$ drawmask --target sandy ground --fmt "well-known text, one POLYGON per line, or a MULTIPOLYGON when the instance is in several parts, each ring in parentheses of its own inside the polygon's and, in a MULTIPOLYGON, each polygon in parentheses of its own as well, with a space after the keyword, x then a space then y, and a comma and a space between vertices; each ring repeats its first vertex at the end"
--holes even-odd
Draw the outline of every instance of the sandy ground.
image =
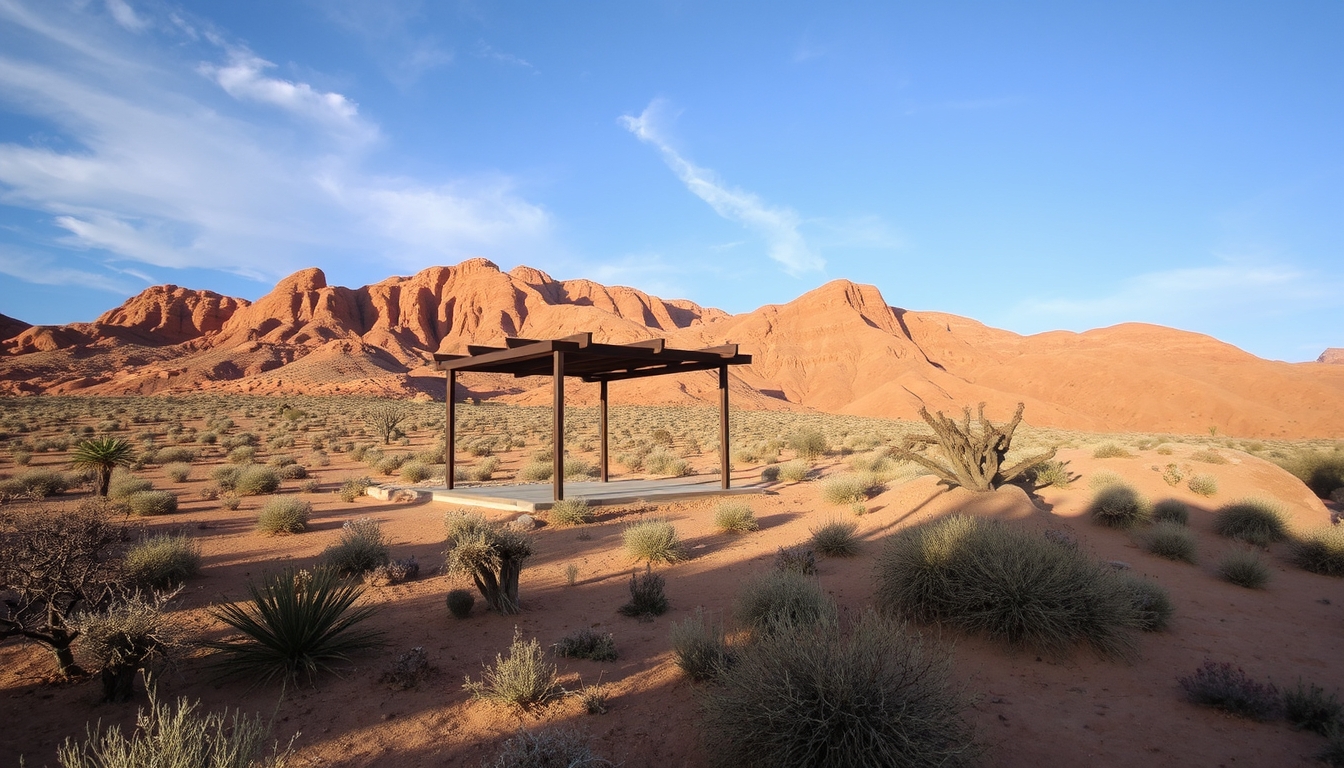
MULTIPOLYGON (((297 734, 295 764, 319 766, 478 766, 516 729, 568 723, 589 731, 600 754, 626 766, 701 766, 707 761, 697 736, 696 686, 685 679, 671 659, 668 628, 698 607, 728 615, 740 580, 770 566, 777 547, 803 542, 817 524, 838 516, 857 521, 865 544, 859 557, 821 560, 819 581, 845 610, 858 611, 872 603, 874 557, 890 532, 959 510, 1039 528, 1067 529, 1097 558, 1121 561, 1168 588, 1177 609, 1170 631, 1142 636, 1140 656, 1131 663, 1101 660, 1081 650, 1065 658, 1044 658, 959 635, 943 635, 954 644, 954 676, 976 700, 966 713, 989 752, 986 766, 1306 766, 1324 740, 1280 722, 1254 723, 1185 703, 1176 682, 1208 660, 1229 661, 1282 687, 1303 679, 1331 689, 1344 689, 1344 665, 1338 658, 1344 627, 1344 581, 1296 570, 1280 545, 1271 551, 1273 579, 1266 590, 1247 590, 1217 579, 1213 565, 1231 544, 1211 533, 1212 509, 1236 498, 1259 496, 1278 500, 1299 530, 1329 525, 1329 510, 1289 474, 1257 458, 1223 449, 1231 464, 1191 464, 1181 444, 1173 457, 1146 451, 1128 459, 1093 459, 1089 449, 1061 452, 1081 478, 1068 489, 1044 489, 1034 501, 1014 487, 990 495, 943 490, 925 476, 893 487, 870 501, 865 517, 822 502, 817 482, 779 485, 749 500, 761 525, 760 532, 732 536, 713 529, 714 500, 601 510, 597 523, 577 528, 540 527, 535 533, 536 553, 521 574, 522 614, 506 617, 477 609, 467 620, 455 620, 445 611, 444 594, 464 582, 439 574, 446 507, 435 503, 393 504, 366 498, 348 505, 330 492, 344 477, 368 471, 337 454, 333 466, 316 470, 324 492, 303 495, 315 505, 312 529, 296 536, 265 537, 252 530, 261 499, 247 498, 236 512, 197 498, 203 478, 176 487, 147 469, 156 486, 181 491, 181 512, 144 522, 150 530, 184 530, 202 543, 204 570, 182 593, 176 615, 197 638, 221 637, 224 630, 203 611, 211 603, 241 599, 246 580, 287 564, 310 566, 347 520, 367 516, 381 521, 394 543, 393 557, 416 556, 426 572, 416 582, 369 590, 365 599, 381 607, 373 621, 390 639, 385 650, 363 656, 343 677, 325 676, 313 686, 251 688, 246 680, 212 681, 203 667, 204 650, 192 650, 158 678, 161 695, 199 698, 207 709, 234 708, 275 715, 278 738, 297 734), (610 663, 557 659, 566 689, 601 681, 610 694, 608 714, 589 716, 572 696, 527 714, 469 699, 461 683, 506 649, 515 631, 548 645, 581 626, 613 633, 620 658, 610 663), (1201 552, 1198 566, 1169 562, 1141 551, 1130 534, 1094 526, 1085 515, 1089 477, 1099 470, 1115 471, 1153 500, 1174 496, 1190 503, 1201 552), (690 550, 688 561, 662 568, 673 609, 646 623, 618 615, 634 564, 620 546, 623 525, 647 516, 670 516, 690 550), (377 680, 398 653, 422 645, 439 671, 418 689, 394 692, 377 680), (1153 468, 1179 461, 1218 478, 1220 491, 1209 500, 1167 485, 1153 468), (577 584, 566 585, 565 567, 578 565, 577 584)), ((136 705, 100 704, 97 681, 52 683, 52 658, 41 648, 10 643, 0 647, 0 766, 53 764, 58 743, 84 734, 86 722, 132 724, 136 705)), ((844 471, 844 458, 834 457, 819 464, 825 476, 844 471)))

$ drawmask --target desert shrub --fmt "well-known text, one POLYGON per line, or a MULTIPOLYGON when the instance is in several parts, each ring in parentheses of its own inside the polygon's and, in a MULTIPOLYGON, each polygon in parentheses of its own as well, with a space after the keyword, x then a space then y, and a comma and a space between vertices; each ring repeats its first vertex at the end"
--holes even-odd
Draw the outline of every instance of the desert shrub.
POLYGON ((447 593, 447 606, 451 615, 458 619, 468 618, 475 602, 475 596, 469 589, 453 589, 447 593))
POLYGON ((1115 443, 1104 443, 1093 450, 1093 458, 1128 458, 1133 456, 1125 448, 1115 443))
POLYGON ((70 487, 69 478, 62 473, 43 469, 30 469, 13 478, 0 481, 0 495, 12 497, 45 498, 62 493, 70 487))
POLYGON ((1124 581, 1129 590, 1132 601, 1139 618, 1139 627, 1144 631, 1161 631, 1167 628, 1174 610, 1168 591, 1151 580, 1135 577, 1125 577, 1124 581))
POLYGON ((1160 523, 1164 522, 1184 526, 1188 524, 1189 518, 1189 506, 1179 499, 1163 499, 1152 506, 1152 517, 1154 521, 1160 523))
POLYGON ((1092 474, 1088 483, 1089 488, 1095 491, 1101 491, 1108 487, 1124 483, 1123 477, 1113 472, 1102 470, 1092 474))
POLYGON ((1328 499, 1333 490, 1344 486, 1344 452, 1337 450, 1329 453, 1306 449, 1282 458, 1275 458, 1274 461, 1299 479, 1320 498, 1328 499))
POLYGON ((237 510, 241 504, 241 497, 231 492, 227 492, 219 496, 220 506, 227 510, 237 510))
POLYGON ((134 546, 126 553, 123 567, 127 580, 133 585, 154 589, 164 589, 181 583, 199 573, 202 555, 199 545, 186 534, 156 534, 146 538, 134 546))
POLYGON ((1175 463, 1169 463, 1162 470, 1161 475, 1163 480, 1170 486, 1174 487, 1180 484, 1186 475, 1175 463))
POLYGON ((644 462, 646 454, 638 452, 631 452, 629 453, 621 453, 615 456, 615 460, 631 472, 639 472, 644 470, 644 462))
POLYGON ((645 574, 633 573, 629 586, 631 598, 629 602, 618 609, 621 614, 639 618, 648 618, 666 613, 669 605, 665 592, 665 577, 651 571, 651 566, 646 565, 645 574))
POLYGON ((16 465, 21 466, 27 466, 30 464, 32 457, 32 453, 26 450, 18 449, 13 451, 12 457, 16 465))
POLYGON ((1193 492, 1201 496, 1208 497, 1217 494, 1218 486, 1217 480, 1214 476, 1206 474, 1195 474, 1188 479, 1187 487, 1193 492))
POLYGON ((875 476, 867 474, 852 474, 837 476, 829 479, 821 484, 821 493, 823 500, 830 504, 841 505, 850 505, 864 502, 871 495, 881 490, 882 484, 875 476))
POLYGON ((232 464, 245 465, 253 463, 256 457, 256 449, 248 444, 231 449, 226 458, 228 462, 232 464))
POLYGON ((382 587, 399 584, 418 577, 420 567, 414 555, 404 559, 397 559, 378 565, 363 573, 363 580, 366 585, 382 587))
POLYGON ((1295 728, 1308 730, 1326 736, 1339 729, 1344 723, 1344 705, 1339 700, 1338 696, 1314 684, 1307 685, 1300 678, 1295 687, 1283 692, 1283 705, 1285 717, 1295 728))
POLYGON ((286 454, 276 454, 269 457, 267 461, 267 465, 278 469, 296 464, 297 460, 294 456, 286 454))
POLYGON ((1191 703, 1217 708, 1235 715, 1256 720, 1268 720, 1278 715, 1280 708, 1279 691, 1271 684, 1264 684, 1254 681, 1241 669, 1227 662, 1219 663, 1206 660, 1202 667, 1190 676, 1178 678, 1178 683, 1191 703))
POLYGON ((198 714, 199 701, 190 704, 186 698, 179 698, 175 710, 160 702, 152 687, 149 692, 149 708, 138 710, 135 728, 128 737, 115 725, 100 733, 97 726, 89 729, 86 740, 82 744, 69 739, 58 749, 57 758, 60 768, 165 768, 169 766, 201 766, 205 768, 284 768, 292 751, 288 746, 281 750, 279 743, 272 740, 270 725, 259 717, 251 718, 238 712, 198 714))
POLYGON ((1270 502, 1257 499, 1248 499, 1226 505, 1218 510, 1214 519, 1214 529, 1219 535, 1259 546, 1264 546, 1286 540, 1288 536, 1288 528, 1282 512, 1278 506, 1270 502))
POLYGON ((732 660, 721 623, 707 621, 702 607, 697 607, 693 614, 680 622, 673 622, 670 628, 670 640, 678 666, 694 681, 702 681, 715 678, 732 660))
POLYGON ((269 534, 294 534, 303 532, 306 528, 312 509, 311 504, 294 497, 274 496, 266 501, 259 513, 257 526, 259 531, 269 534))
POLYGON ((104 701, 121 702, 129 701, 133 694, 133 682, 137 673, 156 657, 164 655, 176 642, 175 634, 164 612, 164 600, 158 597, 134 593, 123 599, 115 600, 104 609, 80 614, 74 623, 80 634, 79 643, 81 655, 100 669, 104 701))
POLYGON ((597 661, 613 661, 617 659, 617 653, 612 635, 600 633, 588 628, 582 628, 565 636, 553 646, 554 652, 557 656, 587 659, 597 661))
POLYGON ((379 455, 376 461, 372 463, 372 468, 380 474, 387 476, 396 475, 407 462, 408 456, 404 454, 390 454, 388 455, 379 455))
POLYGON ((720 530, 727 533, 743 533, 759 530, 759 525, 750 506, 743 502, 721 502, 715 510, 714 524, 720 530))
POLYGON ((1229 552, 1219 562, 1218 573, 1224 579, 1236 585, 1251 589, 1260 589, 1265 587, 1270 579, 1271 574, 1268 568, 1256 552, 1249 550, 1238 549, 1229 552))
POLYGON ((343 524, 339 540, 324 550, 320 559, 343 576, 358 575, 372 570, 389 562, 389 549, 387 539, 378 521, 366 517, 347 521, 343 524))
POLYGON ((1333 768, 1344 766, 1344 728, 1333 728, 1327 736, 1327 745, 1315 755, 1316 759, 1333 768))
POLYGON ((987 519, 956 515, 898 532, 889 538, 878 560, 876 604, 883 610, 922 622, 940 622, 1016 646, 1060 653, 1082 642, 1102 656, 1128 656, 1135 650, 1132 631, 1142 624, 1129 589, 1114 568, 1092 560, 1078 550, 1057 545, 1043 537, 987 519))
POLYGON ((768 634, 786 626, 816 626, 835 613, 835 604, 824 592, 816 580, 797 573, 771 569, 752 576, 744 580, 734 605, 734 616, 743 625, 751 628, 757 634, 768 634))
POLYGON ((607 704, 608 695, 605 687, 601 685, 599 677, 599 683, 592 685, 582 685, 577 692, 578 697, 588 714, 604 714, 608 711, 607 704))
POLYGON ((155 452, 153 463, 164 465, 179 463, 190 464, 196 460, 196 453, 190 449, 178 446, 164 447, 155 452))
POLYGON ((798 457, 814 458, 825 454, 830 448, 824 435, 817 428, 803 427, 791 434, 787 440, 788 447, 794 451, 798 457))
POLYGON ((315 441, 312 451, 307 458, 306 463, 312 466, 321 467, 329 466, 331 462, 329 455, 315 444, 320 441, 315 441))
POLYGON ((576 730, 564 727, 557 727, 534 732, 522 731, 504 742, 494 760, 487 764, 487 768, 604 768, 613 764, 593 752, 588 737, 576 730))
POLYGON ((341 487, 338 491, 339 497, 346 503, 352 503, 366 494, 367 489, 373 485, 372 480, 366 477, 360 478, 348 478, 343 482, 341 487))
POLYGON ((684 557, 683 547, 672 523, 665 518, 656 518, 629 524, 623 529, 623 541, 626 551, 632 558, 653 563, 661 562, 672 563, 679 561, 684 557))
POLYGON ((779 465, 779 479, 789 482, 801 482, 806 479, 811 469, 811 465, 808 461, 801 459, 796 459, 779 465))
POLYGON ((299 490, 303 493, 316 493, 320 491, 321 487, 321 482, 316 478, 309 478, 299 485, 299 490))
POLYGON ((491 456, 479 462, 471 468, 470 475, 471 479, 479 482, 483 482, 491 480, 494 474, 498 469, 500 462, 497 457, 491 456))
POLYGON ((215 445, 218 441, 218 434, 212 431, 207 431, 199 434, 197 440, 205 445, 215 445))
POLYGON ((1154 525, 1141 539, 1143 547, 1150 553, 1169 560, 1191 563, 1196 563, 1196 537, 1186 526, 1171 522, 1161 522, 1154 525))
POLYGON ((567 457, 564 461, 563 467, 565 477, 569 479, 584 479, 598 476, 599 472, 598 468, 594 465, 580 459, 567 457))
POLYGON ((574 498, 556 502, 549 511, 548 518, 554 524, 561 526, 575 526, 592 522, 594 517, 593 510, 583 498, 574 498))
POLYGON ((278 469, 279 476, 283 479, 305 479, 308 475, 308 471, 303 465, 295 463, 284 465, 278 469))
POLYGON ((1292 544, 1291 555, 1294 563, 1304 570, 1323 575, 1339 577, 1344 575, 1344 527, 1333 526, 1306 534, 1292 544))
POLYGON ((171 480, 176 483, 182 483, 187 482, 190 478, 191 468, 190 464, 177 462, 168 464, 163 467, 165 475, 171 480))
POLYGON ((1194 452, 1190 455, 1190 459, 1194 461, 1210 464, 1220 465, 1229 463, 1227 458, 1213 449, 1203 449, 1194 452))
POLYGON ((712 766, 755 768, 801 768, 813 766, 966 766, 974 763, 980 751, 972 741, 972 730, 959 714, 965 703, 951 682, 949 653, 907 633, 900 623, 868 612, 845 634, 833 620, 818 627, 792 627, 763 638, 744 649, 718 677, 718 685, 704 691, 702 701, 702 731, 712 766))
POLYGON ((418 646, 398 655, 380 677, 379 681, 394 690, 409 690, 415 688, 436 671, 429 661, 428 655, 423 647, 418 646))
POLYGON ((468 677, 463 687, 474 698, 526 707, 541 703, 557 695, 560 691, 556 666, 547 662, 545 654, 537 640, 523 641, 520 632, 516 631, 507 657, 497 654, 495 666, 485 666, 480 682, 473 681, 468 677))
POLYGON ((1150 512, 1146 503, 1132 487, 1122 484, 1114 484, 1104 488, 1097 493, 1089 507, 1089 511, 1095 523, 1114 528, 1131 528, 1147 522, 1150 512))
POLYGON ((1066 462, 1055 460, 1048 460, 1027 471, 1026 477, 1033 487, 1038 488, 1052 487, 1059 488, 1068 488, 1074 478, 1069 471, 1066 462))
POLYGON ((762 482, 775 482, 779 480, 781 475, 781 467, 777 465, 773 465, 762 468, 761 475, 762 482))
POLYGON ((519 472, 519 478, 526 482, 542 482, 551 479, 553 472, 553 467, 551 461, 533 461, 523 467, 519 472))
POLYGON ((220 489, 228 491, 234 490, 236 486, 238 478, 241 473, 241 467, 236 466, 224 465, 211 470, 211 479, 220 489))
POLYGON ((351 654, 382 646, 381 633, 356 627, 375 613, 373 605, 355 606, 364 590, 357 582, 345 580, 333 569, 318 568, 312 571, 285 570, 247 583, 249 601, 241 604, 221 603, 209 609, 213 616, 244 635, 242 639, 206 642, 206 646, 220 652, 217 668, 222 674, 246 676, 262 684, 278 680, 291 682, 301 677, 312 679, 320 672, 348 662, 351 654))
POLYGON ((108 498, 125 500, 134 494, 152 490, 153 486, 152 482, 145 478, 141 478, 124 471, 118 471, 113 474, 108 489, 108 498))
POLYGON ((796 573, 802 575, 812 575, 816 573, 816 557, 814 548, 804 545, 797 545, 789 547, 780 547, 775 555, 774 566, 776 570, 796 573))
POLYGON ((177 496, 169 492, 148 490, 135 493, 125 499, 131 514, 138 516, 154 516, 175 513, 178 508, 177 496))
POLYGON ((648 454, 644 460, 644 466, 646 471, 651 474, 679 477, 691 474, 689 464, 682 458, 665 450, 657 450, 648 454))
POLYGON ((276 470, 272 468, 258 465, 250 465, 243 468, 238 475, 233 489, 239 494, 244 496, 259 495, 274 493, 280 486, 280 477, 276 470))
POLYGON ((859 539, 857 535, 857 523, 833 520, 823 524, 817 528, 810 530, 812 546, 816 552, 829 557, 848 557, 856 555, 859 549, 859 539))
POLYGON ((488 522, 480 514, 456 512, 447 514, 445 520, 447 538, 445 570, 448 574, 470 575, 490 608, 505 614, 517 613, 519 609, 518 596, 518 581, 523 564, 532 554, 532 540, 523 532, 488 522))

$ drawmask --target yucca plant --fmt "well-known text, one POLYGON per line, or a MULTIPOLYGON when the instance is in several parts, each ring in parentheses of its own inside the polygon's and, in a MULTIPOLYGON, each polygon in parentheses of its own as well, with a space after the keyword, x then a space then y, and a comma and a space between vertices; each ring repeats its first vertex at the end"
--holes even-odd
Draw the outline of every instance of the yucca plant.
POLYGON ((245 604, 223 604, 211 608, 212 615, 245 635, 244 639, 208 642, 206 646, 222 652, 223 656, 218 666, 226 674, 247 674, 260 684, 280 680, 291 682, 303 676, 310 680, 318 674, 348 660, 352 653, 382 646, 381 632, 354 627, 374 615, 374 606, 354 606, 364 590, 357 582, 343 580, 334 569, 318 568, 312 571, 296 571, 292 569, 263 577, 260 583, 248 582, 250 602, 245 604))
POLYGON ((94 470, 97 474, 98 490, 97 495, 107 497, 112 474, 117 467, 131 465, 135 458, 133 445, 127 439, 106 437, 82 440, 77 444, 71 455, 71 463, 77 468, 94 470))

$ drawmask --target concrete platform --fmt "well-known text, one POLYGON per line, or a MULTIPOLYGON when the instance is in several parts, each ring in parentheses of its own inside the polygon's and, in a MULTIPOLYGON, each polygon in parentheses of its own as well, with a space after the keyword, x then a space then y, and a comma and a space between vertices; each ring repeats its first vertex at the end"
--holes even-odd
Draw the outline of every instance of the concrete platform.
MULTIPOLYGON (((603 483, 594 481, 565 482, 565 499, 583 499, 593 506, 630 503, 640 501, 656 502, 715 495, 743 495, 763 493, 767 487, 744 479, 729 490, 721 489, 718 476, 640 480, 620 480, 603 483)), ((551 483, 458 487, 450 491, 443 487, 433 488, 418 487, 413 490, 423 493, 427 491, 433 501, 457 505, 526 512, 545 511, 553 506, 553 489, 551 483)))

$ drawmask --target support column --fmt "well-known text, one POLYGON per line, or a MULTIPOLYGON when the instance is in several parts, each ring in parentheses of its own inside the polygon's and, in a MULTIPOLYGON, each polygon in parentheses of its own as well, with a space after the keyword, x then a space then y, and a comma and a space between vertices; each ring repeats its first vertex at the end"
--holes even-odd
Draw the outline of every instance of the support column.
POLYGON ((599 427, 600 449, 599 459, 600 469, 600 481, 604 483, 608 482, 608 383, 605 379, 600 382, 599 401, 599 427))
POLYGON ((720 365, 719 370, 720 414, 720 434, 721 488, 725 490, 730 489, 731 480, 730 475, 729 418, 728 365, 720 365))
POLYGON ((455 393, 456 371, 451 369, 447 374, 446 411, 445 466, 446 485, 448 490, 454 489, 455 475, 455 393))
POLYGON ((564 353, 556 350, 553 354, 553 460, 553 501, 560 501, 564 499, 563 483, 564 479, 564 353))

